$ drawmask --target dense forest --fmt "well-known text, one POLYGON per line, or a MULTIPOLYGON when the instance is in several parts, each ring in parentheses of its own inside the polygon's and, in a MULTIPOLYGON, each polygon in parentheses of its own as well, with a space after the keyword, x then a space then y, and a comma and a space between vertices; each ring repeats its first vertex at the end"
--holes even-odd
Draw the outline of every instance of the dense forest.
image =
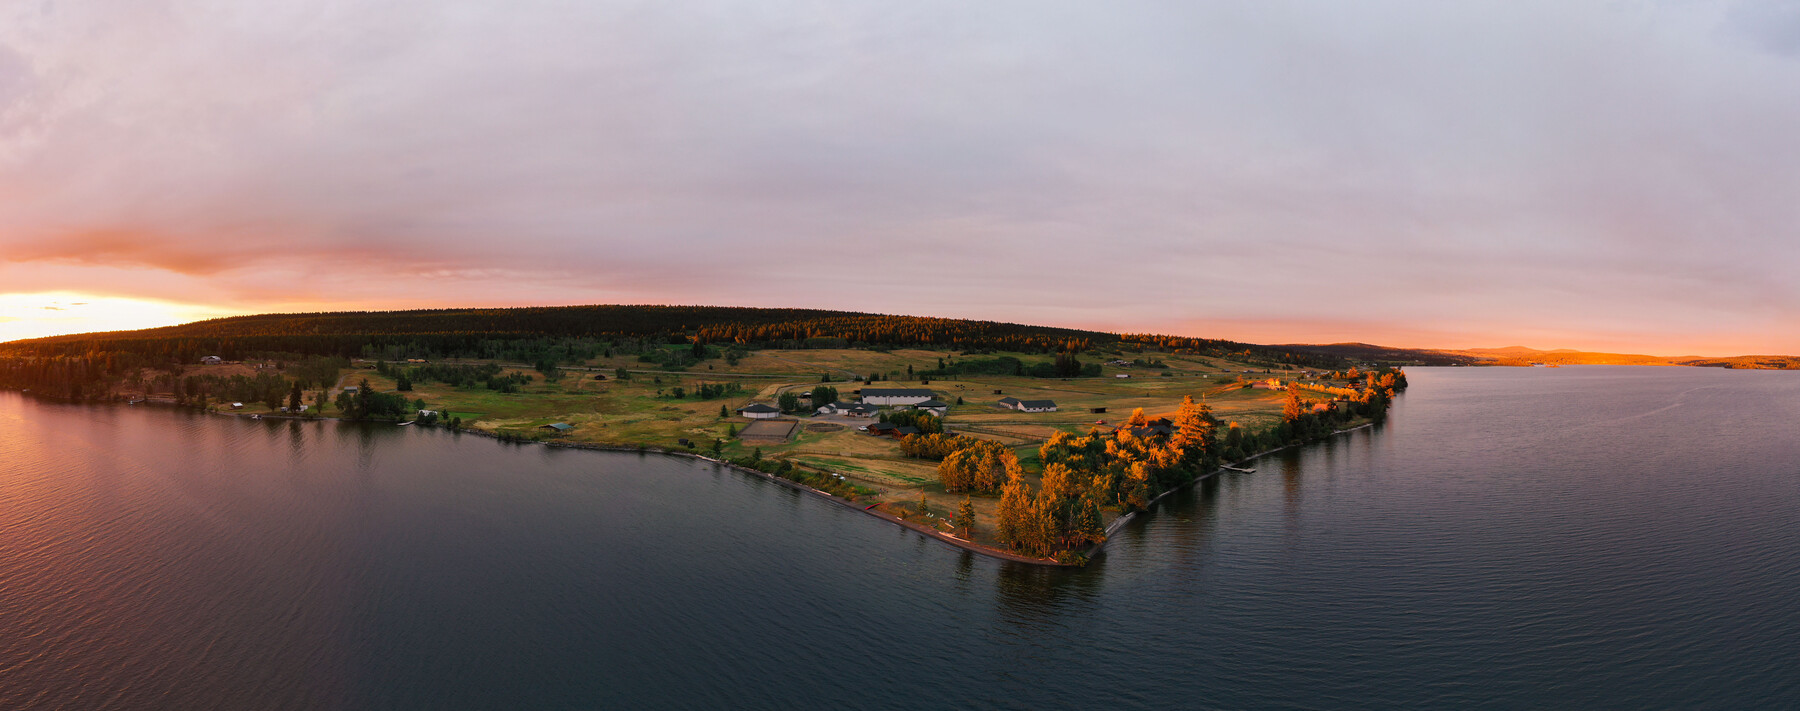
POLYGON ((1000 351, 1031 353, 1132 352, 1150 350, 1207 355, 1232 355, 1279 365, 1330 368, 1343 364, 1339 356, 1216 340, 1151 334, 1119 334, 988 321, 888 315, 823 310, 688 306, 597 305, 586 306, 279 314, 232 317, 146 330, 69 335, 0 344, 0 355, 92 358, 102 354, 119 354, 148 363, 191 362, 206 354, 237 360, 272 354, 400 359, 446 357, 497 358, 532 362, 590 358, 618 343, 642 352, 651 344, 686 343, 736 350, 763 348, 865 348, 926 347, 977 353, 1000 351))

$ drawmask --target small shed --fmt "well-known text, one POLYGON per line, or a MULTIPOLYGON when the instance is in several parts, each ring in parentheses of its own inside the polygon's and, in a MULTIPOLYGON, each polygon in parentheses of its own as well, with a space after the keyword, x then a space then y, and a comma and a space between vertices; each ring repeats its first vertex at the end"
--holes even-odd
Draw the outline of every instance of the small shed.
POLYGON ((556 433, 561 434, 566 433, 573 430, 575 426, 562 422, 541 425, 538 429, 547 429, 552 430, 556 433))
POLYGON ((1090 409, 1090 413, 1095 414, 1104 414, 1108 411, 1106 407, 1094 407, 1090 409))
POLYGON ((245 405, 241 402, 232 402, 230 405, 231 409, 235 410, 242 409, 245 405))

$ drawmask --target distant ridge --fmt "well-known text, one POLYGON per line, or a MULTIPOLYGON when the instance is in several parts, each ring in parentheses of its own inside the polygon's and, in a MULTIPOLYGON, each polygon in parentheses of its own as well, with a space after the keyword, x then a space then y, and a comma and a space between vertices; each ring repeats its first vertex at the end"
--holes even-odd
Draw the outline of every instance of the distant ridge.
POLYGON ((1668 357, 1647 355, 1580 351, 1572 349, 1541 350, 1522 346, 1464 349, 1413 349, 1391 348, 1359 343, 1321 345, 1303 344, 1286 344, 1275 347, 1360 360, 1427 365, 1500 365, 1505 366, 1554 365, 1638 365, 1715 367, 1745 369, 1800 369, 1800 356, 1772 355, 1749 355, 1725 357, 1683 356, 1668 357))
POLYGON ((548 338, 643 339, 673 342, 735 343, 789 347, 927 347, 979 351, 1043 352, 1146 348, 1202 354, 1252 356, 1271 363, 1326 368, 1339 364, 1318 354, 1224 340, 1155 334, 1128 334, 992 321, 822 310, 678 305, 586 305, 570 306, 264 314, 229 317, 143 330, 76 334, 0 343, 0 353, 27 355, 78 355, 94 350, 123 350, 186 361, 208 353, 221 355, 266 352, 357 355, 370 346, 416 346, 440 352, 480 352, 493 341, 548 338))
POLYGON ((1800 369, 1800 356, 1668 357, 1512 346, 1456 350, 1396 348, 1364 343, 1258 345, 1228 340, 1154 334, 1130 334, 991 321, 810 309, 643 305, 572 306, 361 311, 246 315, 143 330, 75 334, 0 343, 0 355, 77 355, 93 350, 125 350, 186 360, 205 353, 281 352, 354 355, 369 345, 436 345, 471 351, 487 341, 541 338, 634 338, 717 343, 783 344, 791 347, 902 346, 1032 352, 1099 349, 1146 348, 1210 355, 1248 355, 1273 363, 1328 368, 1345 361, 1397 365, 1553 365, 1596 364, 1665 365, 1768 369, 1800 369))

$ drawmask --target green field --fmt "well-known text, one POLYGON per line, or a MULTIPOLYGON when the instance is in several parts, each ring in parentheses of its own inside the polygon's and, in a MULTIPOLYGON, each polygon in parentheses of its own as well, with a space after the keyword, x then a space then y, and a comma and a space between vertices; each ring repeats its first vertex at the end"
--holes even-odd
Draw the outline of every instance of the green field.
MULTIPOLYGON (((721 405, 729 412, 752 402, 773 402, 782 391, 807 392, 828 372, 844 400, 865 384, 847 381, 852 375, 892 377, 870 387, 928 388, 953 405, 945 419, 947 429, 1013 446, 1029 473, 1039 468, 1037 446, 1059 430, 1078 433, 1123 422, 1138 407, 1153 417, 1172 414, 1186 395, 1210 405, 1218 419, 1258 428, 1279 420, 1284 392, 1243 387, 1245 381, 1272 377, 1246 364, 1223 359, 1163 355, 1167 368, 1104 366, 1102 377, 1061 379, 1012 376, 966 376, 923 383, 905 374, 909 364, 917 372, 937 367, 945 351, 904 349, 885 352, 862 350, 757 350, 733 366, 716 359, 682 372, 660 372, 632 357, 593 360, 550 380, 535 370, 514 367, 504 371, 532 377, 517 393, 502 393, 479 386, 454 387, 434 382, 417 382, 407 396, 461 421, 463 427, 518 438, 686 450, 677 440, 689 439, 695 452, 709 452, 716 438, 726 457, 743 456, 758 448, 765 458, 784 459, 815 471, 835 473, 875 494, 862 497, 893 513, 925 521, 953 512, 963 495, 946 495, 936 481, 936 462, 903 457, 896 440, 857 432, 854 423, 833 432, 810 432, 803 425, 787 443, 745 444, 730 436, 751 422, 734 414, 720 417, 721 405), (1052 413, 1024 413, 1000 408, 994 403, 1004 396, 1055 400, 1060 410, 1052 413), (706 401, 694 398, 699 385, 738 382, 742 392, 706 401), (574 428, 558 434, 542 426, 562 422, 574 428), (627 381, 615 377, 620 367, 633 371, 627 381), (677 386, 688 393, 684 398, 672 397, 677 386), (930 518, 918 510, 922 495, 930 518)), ((359 362, 339 379, 340 387, 366 379, 377 391, 394 391, 397 381, 376 373, 373 363, 359 362)), ((997 498, 976 497, 977 518, 991 521, 997 498)), ((998 354, 1015 356, 1028 364, 1050 360, 1046 355, 998 354)), ((1274 374, 1291 379, 1297 370, 1274 374)), ((983 532, 976 541, 993 544, 983 532)))

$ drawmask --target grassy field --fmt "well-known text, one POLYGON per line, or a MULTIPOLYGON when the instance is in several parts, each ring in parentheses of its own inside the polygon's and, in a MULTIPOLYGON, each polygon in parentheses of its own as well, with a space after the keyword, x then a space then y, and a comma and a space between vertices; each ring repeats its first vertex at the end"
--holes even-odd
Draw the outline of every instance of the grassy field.
MULTIPOLYGON (((1040 467, 1037 447, 1057 431, 1080 433, 1124 422, 1137 407, 1153 417, 1173 414, 1185 395, 1210 405, 1218 419, 1257 428, 1278 421, 1285 393, 1242 387, 1244 381, 1274 377, 1293 378, 1297 372, 1271 373, 1226 359, 1152 355, 1168 364, 1167 368, 1104 366, 1102 377, 1050 379, 1010 376, 966 376, 923 383, 906 375, 908 365, 916 372, 938 367, 947 351, 775 350, 754 352, 733 366, 715 358, 681 372, 654 372, 658 367, 629 356, 597 359, 549 380, 535 370, 511 367, 506 371, 532 377, 517 393, 500 393, 481 386, 453 387, 438 382, 417 382, 405 396, 477 430, 525 438, 709 452, 717 439, 724 457, 746 456, 754 450, 816 471, 836 473, 873 494, 860 497, 892 513, 928 524, 953 513, 964 495, 946 494, 936 480, 936 462, 904 458, 895 439, 871 436, 850 426, 824 432, 807 430, 805 415, 789 440, 744 442, 731 436, 752 423, 732 412, 750 402, 773 402, 781 392, 808 392, 826 373, 845 400, 864 384, 847 380, 853 375, 881 374, 891 378, 872 387, 928 388, 952 406, 944 422, 949 429, 1014 447, 1032 478, 1040 467), (999 408, 995 401, 1003 397, 1056 400, 1059 412, 1025 413, 999 408), (700 384, 739 383, 741 392, 702 401, 693 396, 700 384), (562 422, 574 428, 558 434, 542 426, 562 422), (618 367, 634 371, 628 381, 616 378, 618 367), (677 386, 687 392, 684 398, 672 397, 677 386)), ((370 363, 359 363, 339 381, 346 386, 366 379, 377 391, 394 391, 396 380, 378 374, 370 363)), ((992 522, 998 497, 974 497, 978 520, 992 522)), ((1050 360, 1046 355, 994 354, 1015 356, 1028 364, 1050 360)), ((995 544, 989 532, 978 530, 976 542, 995 544)), ((1108 522, 1119 512, 1107 511, 1108 522)))

